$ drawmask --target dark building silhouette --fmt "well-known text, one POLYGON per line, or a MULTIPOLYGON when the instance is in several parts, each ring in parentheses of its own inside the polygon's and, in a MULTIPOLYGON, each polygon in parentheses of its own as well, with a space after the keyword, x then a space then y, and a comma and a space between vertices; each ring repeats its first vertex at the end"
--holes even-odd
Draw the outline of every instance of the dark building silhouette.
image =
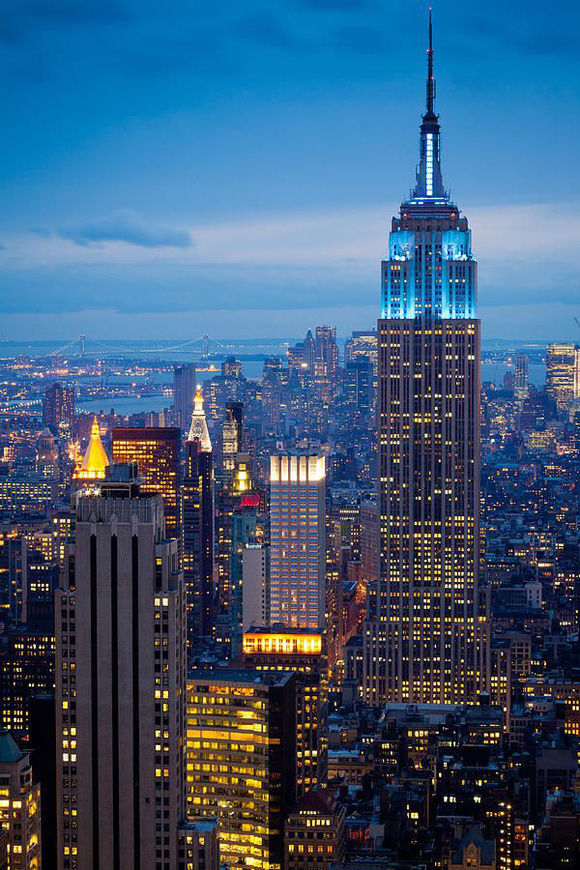
POLYGON ((40 783, 42 804, 41 823, 42 870, 57 870, 56 833, 57 822, 56 813, 56 760, 55 751, 56 739, 55 700, 54 693, 36 695, 32 700, 30 706, 30 723, 29 727, 32 764, 35 779, 40 783))
POLYGON ((195 363, 188 363, 174 366, 173 375, 173 383, 174 407, 179 416, 179 422, 182 429, 186 430, 189 424, 194 405, 194 398, 196 393, 197 379, 197 371, 195 363))
POLYGON ((77 499, 75 541, 69 551, 56 598, 57 655, 56 660, 57 740, 62 749, 57 759, 58 870, 102 870, 106 867, 172 870, 178 866, 178 828, 184 820, 186 623, 183 577, 179 571, 178 542, 166 537, 161 495, 141 492, 133 464, 110 465, 98 491, 92 490, 77 499))
POLYGON ((74 388, 65 386, 59 382, 55 382, 46 388, 43 401, 43 425, 57 431, 61 423, 67 423, 71 428, 74 420, 74 388))
POLYGON ((182 492, 183 536, 183 566, 187 600, 188 640, 192 641, 195 636, 210 636, 212 632, 215 600, 213 571, 214 567, 214 509, 213 452, 205 415, 201 390, 198 388, 189 432, 185 446, 185 471, 182 492))

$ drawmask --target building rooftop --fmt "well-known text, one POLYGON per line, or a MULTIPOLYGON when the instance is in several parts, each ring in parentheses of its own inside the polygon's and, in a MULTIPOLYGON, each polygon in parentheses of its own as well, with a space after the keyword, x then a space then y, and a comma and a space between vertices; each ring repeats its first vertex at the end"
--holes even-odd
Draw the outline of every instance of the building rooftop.
POLYGON ((463 863, 464 853, 465 849, 473 843, 480 851, 481 859, 482 863, 491 865, 495 857, 495 845, 494 841, 485 839, 482 834, 481 829, 474 824, 466 833, 457 845, 453 859, 455 863, 463 863))
POLYGON ((218 825, 218 818, 199 818, 185 822, 182 822, 179 826, 180 831, 194 831, 204 833, 212 832, 218 825))
POLYGON ((336 811, 338 804, 337 800, 331 792, 324 788, 319 787, 312 789, 305 794, 298 803, 293 813, 317 813, 321 815, 333 815, 336 811))
POLYGON ((266 671, 256 671, 249 669, 223 667, 218 667, 214 669, 193 669, 188 675, 188 682, 207 681, 273 687, 281 687, 287 684, 294 677, 294 673, 290 671, 278 671, 274 672, 266 671))
POLYGON ((0 731, 0 763, 4 764, 9 763, 13 763, 19 761, 22 756, 22 754, 7 728, 0 731))

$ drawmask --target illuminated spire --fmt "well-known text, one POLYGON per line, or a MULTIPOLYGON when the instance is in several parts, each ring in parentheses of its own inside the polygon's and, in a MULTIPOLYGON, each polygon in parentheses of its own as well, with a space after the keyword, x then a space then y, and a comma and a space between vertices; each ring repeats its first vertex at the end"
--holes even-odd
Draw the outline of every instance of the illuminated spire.
POLYGON ((203 408, 203 397, 201 387, 202 386, 198 385, 194 401, 194 407, 192 415, 190 428, 187 441, 192 441, 197 440, 201 442, 201 450, 207 452, 212 452, 212 446, 208 428, 205 414, 203 408))
POLYGON ((434 109, 436 90, 433 68, 433 41, 432 12, 430 8, 429 13, 428 46, 427 53, 426 110, 422 122, 420 134, 420 157, 415 188, 411 195, 412 200, 437 199, 447 201, 448 197, 443 184, 440 159, 440 128, 437 115, 434 109))
POLYGON ((109 464, 109 459, 101 440, 99 424, 96 415, 93 421, 89 443, 79 468, 75 472, 73 476, 76 478, 93 480, 105 478, 105 471, 109 464))
POLYGON ((433 51, 432 28, 432 9, 430 6, 429 11, 429 46, 427 50, 428 66, 426 89, 426 93, 427 97, 426 101, 427 115, 434 115, 434 104, 436 88, 433 73, 433 51))

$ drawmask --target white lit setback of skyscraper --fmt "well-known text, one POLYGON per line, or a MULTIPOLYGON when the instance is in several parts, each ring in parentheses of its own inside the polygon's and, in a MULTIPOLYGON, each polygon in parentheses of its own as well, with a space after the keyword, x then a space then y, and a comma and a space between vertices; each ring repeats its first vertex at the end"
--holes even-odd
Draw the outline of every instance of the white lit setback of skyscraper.
POLYGON ((440 128, 435 111, 431 22, 429 24, 427 103, 420 134, 420 158, 415 188, 392 222, 388 259, 382 263, 382 316, 378 323, 379 369, 380 572, 376 589, 370 591, 369 616, 365 629, 364 692, 367 702, 378 705, 388 701, 428 703, 474 702, 485 684, 486 660, 485 620, 478 615, 477 569, 479 556, 480 422, 480 325, 476 311, 477 264, 472 254, 469 225, 444 189, 441 170, 440 128))

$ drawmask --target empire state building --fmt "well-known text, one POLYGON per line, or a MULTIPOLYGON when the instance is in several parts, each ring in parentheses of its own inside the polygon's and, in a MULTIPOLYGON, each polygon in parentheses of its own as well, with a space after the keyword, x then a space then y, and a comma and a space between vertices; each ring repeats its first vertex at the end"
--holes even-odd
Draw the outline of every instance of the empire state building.
POLYGON ((388 257, 382 264, 382 313, 379 322, 379 443, 380 572, 376 589, 371 591, 365 632, 364 693, 367 702, 377 706, 386 702, 455 703, 475 702, 485 680, 485 623, 478 615, 477 573, 479 556, 480 446, 480 323, 476 314, 477 264, 472 253, 469 225, 444 188, 441 167, 440 124, 434 110, 435 84, 433 73, 432 25, 430 20, 425 112, 420 130, 420 157, 415 187, 392 221, 388 257))

